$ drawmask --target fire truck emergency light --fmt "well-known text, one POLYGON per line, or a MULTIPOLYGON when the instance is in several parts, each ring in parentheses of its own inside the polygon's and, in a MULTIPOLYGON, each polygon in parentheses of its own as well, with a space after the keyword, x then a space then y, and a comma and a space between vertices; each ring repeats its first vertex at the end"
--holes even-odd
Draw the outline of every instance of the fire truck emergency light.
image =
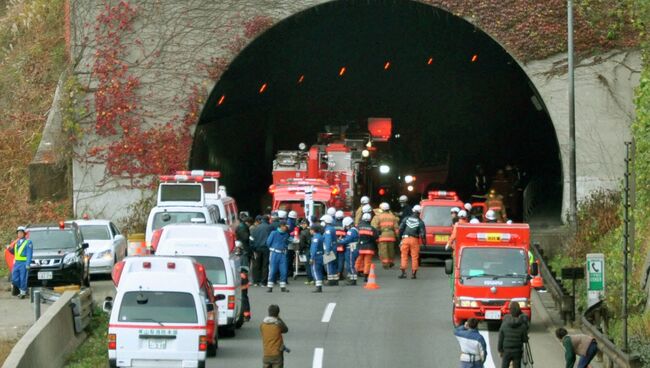
POLYGON ((370 133, 373 140, 380 142, 387 142, 390 138, 392 134, 392 118, 368 118, 368 130, 370 133))
POLYGON ((192 170, 190 171, 186 170, 182 170, 180 171, 176 171, 175 175, 185 175, 195 177, 221 178, 221 175, 219 171, 192 170))
POLYGON ((386 192, 385 188, 381 188, 378 190, 378 194, 381 196, 383 196, 387 193, 386 192))
POLYGON ((379 166, 379 170, 381 174, 388 174, 390 171, 390 166, 384 164, 379 166))

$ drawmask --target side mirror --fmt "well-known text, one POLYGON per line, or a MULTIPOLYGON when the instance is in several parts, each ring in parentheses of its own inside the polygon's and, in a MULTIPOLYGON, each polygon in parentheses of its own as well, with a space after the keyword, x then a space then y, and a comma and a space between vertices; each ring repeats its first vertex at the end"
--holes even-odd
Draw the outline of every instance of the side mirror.
POLYGON ((88 249, 89 247, 89 243, 82 243, 82 249, 88 249))
POLYGON ((226 296, 223 294, 218 294, 217 293, 216 298, 217 301, 224 300, 226 299, 226 296))
POLYGON ((108 296, 110 297, 106 297, 103 303, 103 304, 102 308, 104 312, 109 313, 112 311, 113 304, 113 300, 112 297, 108 296))
POLYGON ((537 263, 535 262, 531 265, 530 274, 533 276, 537 276, 539 273, 539 268, 537 263))
POLYGON ((447 275, 451 275, 453 272, 453 259, 446 259, 445 262, 445 272, 447 275))

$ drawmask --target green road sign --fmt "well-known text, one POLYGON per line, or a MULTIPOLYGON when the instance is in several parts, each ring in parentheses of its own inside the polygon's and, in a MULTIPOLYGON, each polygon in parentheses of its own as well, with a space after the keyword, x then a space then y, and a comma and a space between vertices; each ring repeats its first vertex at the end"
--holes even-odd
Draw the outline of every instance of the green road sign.
POLYGON ((586 258, 588 306, 591 306, 604 298, 605 284, 605 264, 604 255, 600 253, 595 254, 587 254, 586 258))

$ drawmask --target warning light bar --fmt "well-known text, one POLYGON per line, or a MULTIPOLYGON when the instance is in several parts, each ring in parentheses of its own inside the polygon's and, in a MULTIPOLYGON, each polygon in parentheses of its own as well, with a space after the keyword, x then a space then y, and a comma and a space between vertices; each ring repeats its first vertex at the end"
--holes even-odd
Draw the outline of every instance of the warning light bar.
POLYGON ((203 178, 202 176, 180 175, 162 175, 158 178, 163 182, 203 182, 203 178))
POLYGON ((175 174, 178 175, 196 176, 208 178, 220 178, 222 174, 218 171, 193 170, 189 171, 190 170, 184 170, 182 171, 176 171, 175 174))
POLYGON ((458 200, 457 192, 453 191, 429 191, 428 194, 428 198, 429 200, 438 199, 447 199, 458 200))
POLYGON ((474 238, 482 242, 510 242, 519 239, 519 237, 517 234, 505 233, 478 233, 474 234, 468 234, 468 238, 474 238))

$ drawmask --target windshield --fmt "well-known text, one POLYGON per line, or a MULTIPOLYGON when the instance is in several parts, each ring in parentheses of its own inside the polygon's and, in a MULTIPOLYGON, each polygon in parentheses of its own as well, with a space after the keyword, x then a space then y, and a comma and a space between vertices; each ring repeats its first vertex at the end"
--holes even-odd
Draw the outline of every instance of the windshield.
POLYGON ((448 206, 424 206, 422 214, 422 219, 426 226, 443 226, 445 227, 452 226, 451 212, 450 211, 452 207, 448 206))
POLYGON ((168 211, 164 212, 155 213, 153 221, 152 230, 156 230, 170 224, 181 223, 190 223, 193 218, 205 219, 205 215, 200 212, 173 212, 168 211))
POLYGON ((83 236, 84 240, 111 240, 110 236, 108 226, 104 225, 84 225, 79 227, 83 236))
POLYGON ((204 266, 206 270, 207 276, 211 283, 215 285, 220 284, 227 284, 227 279, 225 267, 223 259, 218 257, 198 256, 192 256, 196 261, 204 266))
POLYGON ((124 294, 121 305, 118 318, 120 322, 152 322, 156 323, 160 322, 175 323, 197 323, 198 320, 194 298, 191 293, 175 292, 133 291, 124 294))
MULTIPOLYGON (((304 206, 304 201, 281 201, 278 206, 278 210, 283 210, 288 212, 293 210, 297 212, 298 217, 305 217, 304 206)), ((319 218, 325 214, 325 204, 321 202, 314 202, 314 217, 319 218)))
POLYGON ((32 242, 34 250, 56 249, 75 248, 77 244, 73 231, 69 230, 51 229, 53 230, 29 230, 29 238, 32 242))
POLYGON ((516 278, 512 283, 523 283, 527 274, 527 255, 523 249, 519 248, 498 248, 477 247, 473 248, 465 248, 462 250, 460 266, 460 274, 461 278, 473 279, 477 278, 482 280, 480 282, 482 285, 485 279, 495 280, 503 278, 516 278))

